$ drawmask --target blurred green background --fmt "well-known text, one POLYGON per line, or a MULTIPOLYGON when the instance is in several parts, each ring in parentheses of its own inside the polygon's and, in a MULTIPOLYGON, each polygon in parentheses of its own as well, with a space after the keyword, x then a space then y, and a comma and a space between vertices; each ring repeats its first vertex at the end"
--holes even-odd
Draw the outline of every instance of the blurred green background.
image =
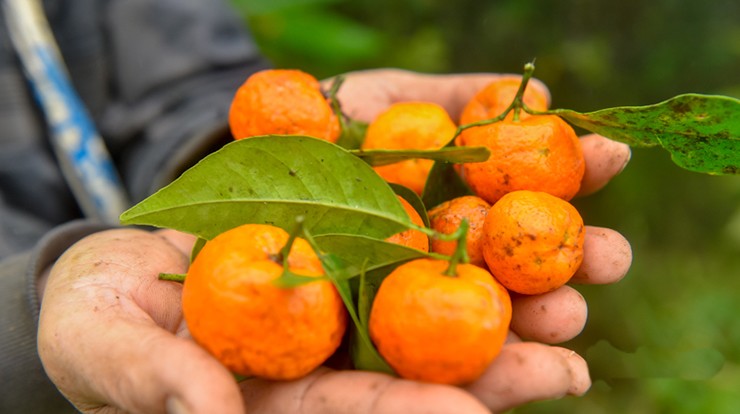
MULTIPOLYGON (((378 67, 397 67, 426 72, 520 72, 524 63, 536 58, 536 76, 546 82, 553 94, 553 107, 587 111, 615 106, 652 104, 679 94, 692 92, 740 97, 740 1, 689 0, 619 1, 570 0, 552 1, 518 0, 485 1, 473 0, 232 0, 247 22, 263 50, 276 66, 304 69, 320 78, 351 70, 378 67)), ((588 358, 594 385, 586 397, 536 403, 514 410, 518 413, 566 412, 571 413, 740 413, 740 176, 708 176, 684 171, 673 164, 662 149, 634 149, 629 167, 597 195, 575 201, 588 224, 615 228, 630 240, 635 258, 626 279, 613 286, 577 286, 590 303, 589 323, 581 336, 567 345, 588 358)))

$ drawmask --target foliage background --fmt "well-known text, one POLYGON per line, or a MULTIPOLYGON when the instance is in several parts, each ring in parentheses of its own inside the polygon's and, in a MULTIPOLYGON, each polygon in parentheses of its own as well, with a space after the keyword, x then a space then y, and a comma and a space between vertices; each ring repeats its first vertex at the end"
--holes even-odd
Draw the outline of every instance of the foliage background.
MULTIPOLYGON (((534 0, 481 1, 477 0, 232 0, 267 56, 278 66, 304 69, 320 78, 351 70, 391 66, 426 72, 520 72, 524 63, 536 58, 537 74, 551 89, 554 107, 588 111, 614 106, 652 104, 682 93, 693 92, 740 97, 740 2, 732 0, 670 0, 605 2, 593 0, 538 1, 534 0)), ((570 412, 575 413, 732 413, 740 408, 740 176, 708 176, 684 171, 673 165, 661 149, 634 149, 629 167, 599 194, 574 201, 589 224, 614 228, 630 239, 634 254, 633 268, 624 280, 613 286, 577 286, 591 304, 588 325, 581 336, 567 345, 588 358, 594 384, 587 396, 533 404, 514 410, 518 413, 570 412)))

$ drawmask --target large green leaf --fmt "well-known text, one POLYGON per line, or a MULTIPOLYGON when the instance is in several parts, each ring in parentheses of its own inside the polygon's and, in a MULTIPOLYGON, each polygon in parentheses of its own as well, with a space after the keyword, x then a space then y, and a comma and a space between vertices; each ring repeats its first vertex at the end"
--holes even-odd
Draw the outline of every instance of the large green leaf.
POLYGON ((289 230, 295 225, 296 216, 303 216, 305 228, 313 234, 339 233, 360 234, 370 237, 384 238, 404 229, 409 222, 405 211, 391 188, 364 162, 339 146, 315 138, 296 136, 262 136, 232 142, 206 157, 167 186, 122 214, 122 224, 139 224, 176 229, 209 239, 226 230, 245 223, 262 223, 275 225, 289 230))
POLYGON ((740 100, 725 96, 717 96, 694 94, 684 94, 654 105, 610 108, 592 112, 582 113, 566 109, 559 109, 547 111, 562 117, 574 125, 635 147, 661 146, 671 153, 673 161, 678 165, 689 170, 712 174, 740 174, 740 100))

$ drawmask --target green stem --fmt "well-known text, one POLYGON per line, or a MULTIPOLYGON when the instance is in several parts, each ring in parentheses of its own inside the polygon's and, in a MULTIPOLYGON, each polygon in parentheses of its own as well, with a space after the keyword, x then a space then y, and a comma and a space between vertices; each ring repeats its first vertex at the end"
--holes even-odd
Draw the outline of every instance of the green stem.
POLYGON ((158 277, 160 279, 158 280, 173 281, 179 283, 184 283, 185 280, 187 275, 186 274, 166 273, 160 273, 158 277))
POLYGON ((297 236, 303 232, 303 227, 304 217, 299 215, 296 219, 296 225, 289 235, 289 237, 285 244, 277 254, 270 256, 270 259, 276 263, 282 265, 283 269, 282 275, 273 282, 278 286, 288 287, 295 283, 295 279, 301 279, 301 277, 292 273, 289 268, 289 255, 293 244, 297 236))
POLYGON ((332 83, 328 92, 328 99, 335 115, 339 121, 340 125, 341 131, 346 131, 348 127, 347 126, 347 120, 341 109, 340 103, 337 97, 338 92, 346 77, 339 75, 334 78, 332 83))
POLYGON ((282 265, 287 271, 288 265, 288 259, 290 251, 295 240, 297 236, 303 232, 303 227, 304 217, 299 215, 296 219, 296 226, 290 234, 288 239, 285 244, 277 254, 272 256, 271 259, 277 263, 282 265))
POLYGON ((517 92, 514 99, 507 110, 511 110, 513 107, 514 113, 513 120, 518 123, 519 119, 520 113, 523 105, 523 96, 529 81, 533 75, 535 67, 533 62, 527 62, 524 67, 524 71, 521 83, 517 92))
POLYGON ((469 263, 469 258, 467 252, 467 235, 469 227, 468 221, 467 219, 463 219, 459 227, 453 235, 457 243, 456 249, 453 255, 451 256, 448 267, 443 274, 447 276, 454 277, 457 275, 457 267, 459 263, 469 263))
POLYGON ((534 62, 529 62, 525 64, 522 79, 514 99, 502 113, 496 117, 471 123, 462 125, 458 127, 450 142, 451 142, 465 130, 475 127, 487 125, 504 120, 510 111, 514 110, 513 121, 519 121, 520 112, 523 107, 527 113, 529 111, 524 104, 523 97, 524 92, 529 81, 532 77, 535 69, 534 62))

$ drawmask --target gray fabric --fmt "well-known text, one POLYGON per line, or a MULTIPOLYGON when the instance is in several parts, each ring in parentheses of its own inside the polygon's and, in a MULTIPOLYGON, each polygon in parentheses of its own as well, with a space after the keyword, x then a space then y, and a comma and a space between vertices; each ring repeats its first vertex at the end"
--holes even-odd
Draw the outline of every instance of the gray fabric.
POLYGON ((60 256, 67 247, 87 235, 105 228, 97 224, 83 221, 74 221, 61 226, 44 236, 34 251, 8 257, 0 262, 0 374, 0 413, 58 413, 77 412, 56 390, 45 374, 36 350, 36 334, 38 322, 39 304, 37 299, 36 282, 38 276, 60 256))
MULTIPOLYGON (((154 192, 204 155, 231 139, 226 127, 228 108, 236 88, 248 75, 268 66, 225 0, 45 0, 43 4, 74 85, 112 153, 129 192, 137 201, 154 192)), ((99 228, 94 223, 86 222, 63 225, 80 217, 80 210, 63 178, 48 141, 46 128, 10 43, 0 7, 0 385, 0 413, 66 413, 69 406, 45 376, 36 352, 36 327, 38 315, 35 287, 35 275, 77 239, 99 228), (28 253, 44 234, 48 234, 36 248, 36 254, 28 253)))

